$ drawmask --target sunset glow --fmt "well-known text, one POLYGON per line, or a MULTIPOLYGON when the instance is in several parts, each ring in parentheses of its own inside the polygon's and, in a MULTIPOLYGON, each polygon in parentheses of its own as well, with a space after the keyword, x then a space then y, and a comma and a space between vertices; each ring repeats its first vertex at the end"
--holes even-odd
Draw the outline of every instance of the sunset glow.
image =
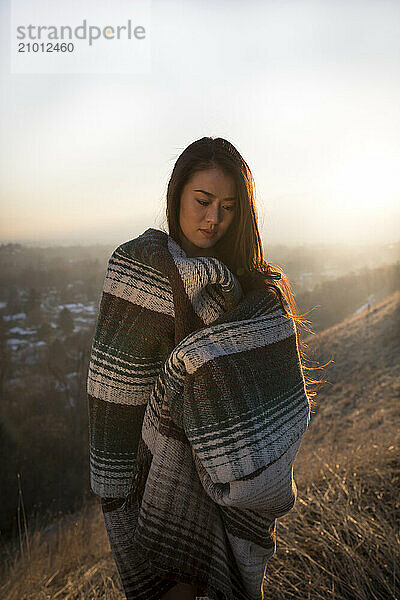
MULTIPOLYGON (((1 241, 113 243, 133 237, 149 226, 160 226, 165 209, 165 191, 175 160, 188 144, 204 135, 223 136, 232 142, 248 162, 255 178, 259 215, 264 238, 272 243, 353 242, 370 240, 371 234, 379 242, 397 241, 400 222, 399 185, 400 123, 397 110, 400 103, 400 36, 396 25, 400 17, 400 3, 388 1, 317 2, 309 1, 229 3, 223 0, 211 5, 189 4, 184 12, 176 1, 153 2, 151 28, 151 72, 146 74, 102 75, 11 75, 7 41, 1 60, 2 99, 0 116, 3 134, 0 143, 1 241)), ((8 2, 1 5, 2 40, 8 41, 8 2)))

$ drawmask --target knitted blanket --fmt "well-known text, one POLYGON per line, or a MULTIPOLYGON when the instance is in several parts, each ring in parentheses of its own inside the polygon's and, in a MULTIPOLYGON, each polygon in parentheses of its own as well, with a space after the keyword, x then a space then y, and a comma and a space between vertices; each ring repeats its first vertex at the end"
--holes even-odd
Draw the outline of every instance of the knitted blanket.
POLYGON ((88 390, 91 489, 101 497, 105 512, 130 511, 130 552, 146 561, 133 561, 128 585, 133 599, 161 598, 162 582, 182 581, 198 585, 198 594, 213 600, 262 600, 262 585, 267 562, 275 550, 276 519, 289 511, 295 503, 296 489, 293 477, 293 463, 309 419, 309 403, 305 389, 293 319, 286 315, 274 293, 264 287, 244 294, 238 280, 222 262, 212 257, 189 258, 176 242, 164 232, 150 228, 136 239, 119 246, 109 261, 89 365, 88 390))

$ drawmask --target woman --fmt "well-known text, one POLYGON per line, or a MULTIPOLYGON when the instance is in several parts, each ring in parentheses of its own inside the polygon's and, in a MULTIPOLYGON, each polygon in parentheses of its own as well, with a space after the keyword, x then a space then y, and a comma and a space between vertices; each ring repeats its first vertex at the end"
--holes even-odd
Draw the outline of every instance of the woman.
POLYGON ((167 190, 167 217, 169 234, 152 228, 116 249, 109 261, 88 373, 91 487, 101 500, 108 537, 128 600, 133 599, 187 600, 206 595, 211 600, 258 600, 263 597, 262 586, 266 562, 275 551, 275 520, 294 506, 296 490, 292 474, 293 462, 309 418, 309 401, 313 393, 307 392, 298 348, 299 342, 295 321, 302 324, 286 277, 278 267, 264 263, 254 203, 254 185, 249 166, 231 143, 224 139, 205 137, 189 145, 176 161, 167 190))

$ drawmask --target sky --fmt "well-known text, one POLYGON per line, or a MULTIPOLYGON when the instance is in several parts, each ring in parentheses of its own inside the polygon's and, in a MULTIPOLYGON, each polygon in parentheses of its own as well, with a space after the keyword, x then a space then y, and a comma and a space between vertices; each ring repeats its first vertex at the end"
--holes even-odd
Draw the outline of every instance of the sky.
POLYGON ((204 136, 221 136, 232 142, 249 164, 255 180, 257 208, 262 238, 269 244, 347 243, 394 242, 400 239, 400 2, 396 0, 213 0, 152 0, 148 33, 151 58, 148 72, 119 74, 14 74, 10 67, 10 1, 0 0, 1 57, 0 62, 0 242, 118 244, 138 235, 147 228, 163 226, 167 184, 176 159, 189 143, 204 136))

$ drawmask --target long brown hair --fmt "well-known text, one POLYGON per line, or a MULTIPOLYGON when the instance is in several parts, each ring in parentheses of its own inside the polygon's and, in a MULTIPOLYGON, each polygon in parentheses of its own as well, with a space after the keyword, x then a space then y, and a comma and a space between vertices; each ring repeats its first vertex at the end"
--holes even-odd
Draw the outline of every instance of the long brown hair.
POLYGON ((255 204, 255 184, 250 168, 236 148, 226 139, 219 137, 203 137, 189 145, 180 155, 176 161, 168 185, 166 214, 169 234, 177 243, 181 245, 182 233, 179 222, 180 200, 184 186, 196 172, 217 167, 233 178, 236 188, 235 216, 227 232, 213 247, 215 257, 221 260, 237 277, 245 291, 260 287, 266 287, 274 291, 278 298, 286 315, 295 321, 296 338, 302 365, 308 399, 314 404, 313 398, 323 381, 310 379, 305 372, 323 367, 309 367, 304 364, 308 357, 303 349, 309 346, 299 340, 298 327, 302 327, 309 333, 313 333, 308 325, 310 321, 304 318, 307 313, 299 314, 290 283, 283 270, 279 266, 264 259, 255 204), (310 385, 318 387, 311 390, 310 385))

